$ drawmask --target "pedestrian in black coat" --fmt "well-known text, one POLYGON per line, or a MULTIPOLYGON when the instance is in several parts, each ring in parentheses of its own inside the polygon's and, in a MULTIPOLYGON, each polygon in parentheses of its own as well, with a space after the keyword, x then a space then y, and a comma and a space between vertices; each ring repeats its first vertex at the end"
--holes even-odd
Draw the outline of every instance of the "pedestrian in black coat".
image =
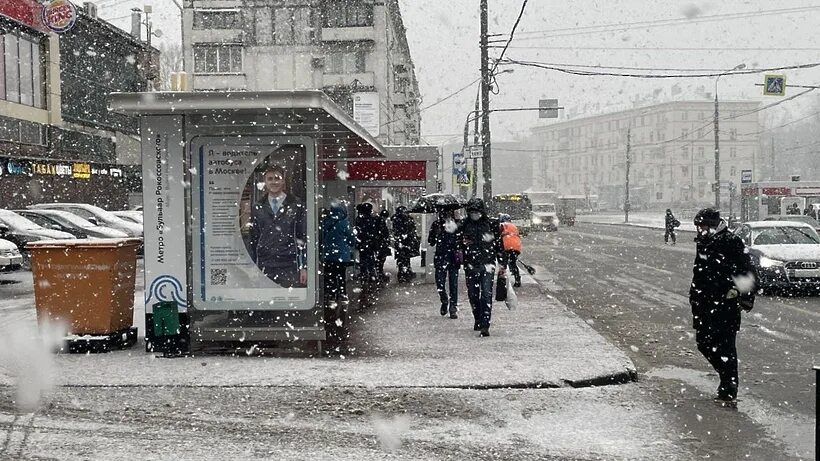
POLYGON ((435 247, 434 260, 436 289, 439 294, 441 303, 440 312, 442 316, 447 315, 448 311, 451 319, 457 319, 458 289, 458 273, 461 262, 461 252, 459 248, 461 241, 461 236, 459 232, 459 222, 455 218, 454 212, 450 210, 441 210, 437 219, 432 224, 428 236, 428 244, 435 247))
POLYGON ((696 238, 697 248, 689 297, 698 349, 709 362, 720 376, 720 384, 717 391, 717 400, 733 402, 737 397, 738 381, 738 362, 736 344, 736 337, 741 321, 741 310, 751 310, 754 301, 755 269, 741 239, 729 231, 726 223, 721 219, 718 211, 709 208, 699 211, 694 220, 698 233, 696 238))
POLYGON ((380 229, 380 242, 381 244, 378 259, 377 276, 380 277, 380 281, 385 283, 389 280, 389 276, 384 272, 384 267, 387 257, 391 255, 390 244, 390 231, 388 227, 388 221, 390 217, 388 210, 384 209, 379 214, 379 218, 381 222, 380 229))
POLYGON ((419 255, 420 238, 416 230, 416 225, 415 221, 409 214, 405 206, 399 206, 396 210, 395 214, 392 218, 393 236, 395 251, 395 256, 398 268, 398 273, 397 278, 399 282, 408 282, 415 277, 415 273, 412 271, 410 263, 411 258, 419 255))
POLYGON ((665 229, 664 240, 667 245, 671 236, 672 245, 676 245, 676 237, 675 228, 679 226, 680 222, 674 216, 671 209, 667 209, 665 217, 665 229))
POLYGON ((497 219, 488 218, 484 201, 474 197, 467 204, 466 209, 468 217, 464 219, 459 227, 459 232, 463 238, 459 247, 462 251, 467 285, 468 296, 473 312, 475 322, 474 329, 481 332, 481 336, 489 336, 493 295, 493 286, 496 268, 498 266, 499 276, 503 276, 508 262, 503 247, 501 234, 500 223, 497 219))

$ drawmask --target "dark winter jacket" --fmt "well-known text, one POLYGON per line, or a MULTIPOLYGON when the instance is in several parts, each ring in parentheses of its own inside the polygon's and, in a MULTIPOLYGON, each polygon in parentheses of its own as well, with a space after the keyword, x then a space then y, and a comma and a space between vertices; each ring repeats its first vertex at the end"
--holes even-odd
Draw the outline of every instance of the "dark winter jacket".
POLYGON ((288 193, 279 211, 274 215, 266 194, 262 200, 254 205, 251 214, 249 240, 248 249, 252 258, 261 269, 278 269, 290 267, 301 269, 306 268, 306 214, 304 202, 288 193))
POLYGON ((335 205, 331 207, 328 215, 324 218, 321 224, 322 240, 322 253, 323 261, 341 263, 348 263, 353 260, 352 253, 352 249, 354 242, 354 238, 345 208, 341 205, 335 205))
POLYGON ((364 212, 360 209, 359 213, 356 219, 355 230, 355 245, 360 253, 374 255, 378 255, 387 236, 382 234, 382 219, 379 217, 369 212, 364 212))
POLYGON ((390 231, 387 224, 387 218, 380 216, 379 217, 380 224, 379 229, 379 239, 380 243, 379 254, 383 259, 390 255, 390 231))
POLYGON ((695 329, 712 329, 717 330, 730 329, 739 330, 741 313, 740 301, 749 306, 754 302, 754 288, 747 292, 739 292, 737 297, 726 298, 732 289, 739 290, 735 282, 735 276, 755 276, 755 269, 741 239, 729 231, 725 222, 721 222, 714 234, 697 237, 697 251, 694 263, 692 283, 690 289, 690 301, 693 317, 693 325, 695 329))
POLYGON ((420 238, 417 233, 415 220, 409 214, 402 212, 398 212, 391 218, 392 222, 394 243, 397 258, 410 258, 419 255, 420 238))
POLYGON ((458 250, 461 239, 460 228, 460 223, 454 220, 453 224, 455 227, 452 232, 448 232, 445 227, 446 220, 438 219, 432 223, 428 236, 428 244, 435 247, 435 255, 436 259, 442 259, 447 262, 456 262, 455 257, 458 250))
POLYGON ((483 267, 489 264, 500 264, 506 266, 507 262, 507 256, 503 249, 500 227, 500 222, 496 219, 489 218, 483 211, 481 218, 476 221, 466 218, 460 223, 458 231, 461 235, 460 249, 463 253, 463 262, 468 269, 483 267))
POLYGON ((665 229, 668 231, 672 231, 677 227, 680 225, 680 221, 676 219, 672 213, 667 213, 665 216, 665 229))

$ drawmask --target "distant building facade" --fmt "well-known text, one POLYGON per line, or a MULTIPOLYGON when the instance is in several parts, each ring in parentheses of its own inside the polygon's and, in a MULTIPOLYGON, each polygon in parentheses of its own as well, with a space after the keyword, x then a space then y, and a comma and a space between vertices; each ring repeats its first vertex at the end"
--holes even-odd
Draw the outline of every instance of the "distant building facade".
MULTIPOLYGON (((623 206, 625 192, 627 133, 630 132, 630 201, 634 208, 674 206, 690 206, 714 204, 712 185, 714 181, 714 101, 675 101, 629 110, 567 121, 533 128, 528 148, 539 151, 531 164, 534 174, 533 188, 539 190, 554 190, 563 195, 597 195, 601 207, 613 209, 623 206)), ((759 151, 758 103, 753 101, 720 101, 720 163, 723 194, 728 201, 730 181, 739 190, 742 170, 751 170, 757 179, 765 163, 759 151)))
POLYGON ((193 91, 232 90, 256 91, 300 89, 322 89, 382 143, 395 145, 418 144, 420 139, 419 90, 399 7, 398 0, 275 0, 184 0, 184 35, 186 72, 192 76, 193 91))
POLYGON ((43 26, 40 13, 43 5, 33 0, 0 3, 0 84, 0 208, 16 208, 42 202, 66 201, 92 203, 112 210, 128 207, 129 193, 139 182, 140 145, 137 136, 137 122, 135 118, 112 113, 107 110, 107 95, 117 91, 144 91, 153 75, 150 63, 155 52, 123 31, 97 18, 91 4, 88 11, 79 9, 74 28, 59 34, 51 32, 43 26))

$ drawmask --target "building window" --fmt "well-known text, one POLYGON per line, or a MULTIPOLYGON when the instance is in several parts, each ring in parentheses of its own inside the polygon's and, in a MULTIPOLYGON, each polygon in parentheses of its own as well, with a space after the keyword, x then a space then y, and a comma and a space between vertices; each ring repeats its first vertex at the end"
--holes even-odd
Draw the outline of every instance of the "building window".
POLYGON ((309 44, 315 42, 316 32, 313 10, 309 7, 291 7, 287 8, 276 8, 274 12, 274 42, 277 44, 309 44))
POLYGON ((684 160, 688 159, 689 154, 689 150, 688 146, 681 146, 681 153, 682 157, 684 160))
POLYGON ((347 1, 335 1, 329 2, 325 5, 323 19, 323 26, 332 28, 339 27, 368 27, 373 26, 374 6, 361 0, 347 1))
POLYGON ((44 146, 47 146, 46 127, 37 123, 5 117, 0 117, 0 140, 8 141, 16 143, 44 146))
POLYGON ((199 30, 222 29, 236 29, 241 28, 240 23, 240 14, 238 10, 195 10, 193 20, 193 28, 199 30))
POLYGON ((682 129, 681 133, 681 137, 684 139, 687 139, 689 135, 689 130, 687 129, 682 129))
POLYGON ((737 137, 737 129, 735 128, 733 128, 729 130, 730 132, 730 138, 731 140, 735 140, 737 137))
POLYGON ((325 71, 329 74, 343 74, 362 73, 366 72, 366 52, 362 50, 352 52, 341 52, 329 54, 325 71))
POLYGON ((730 147, 730 158, 736 158, 737 156, 737 148, 732 147, 731 149, 730 147))
POLYGON ((195 73, 242 73, 242 45, 194 45, 194 61, 195 73))
POLYGON ((705 177, 705 167, 703 166, 698 166, 698 177, 701 178, 705 177))
POLYGON ((661 191, 657 192, 656 193, 656 199, 658 200, 662 200, 663 198, 663 192, 659 192, 661 191))
POLYGON ((730 168, 730 177, 734 177, 736 174, 737 173, 735 165, 730 168))
POLYGON ((41 58, 42 54, 41 49, 43 45, 39 37, 22 32, 10 30, 0 35, 0 87, 0 98, 12 102, 40 108, 45 107, 45 92, 43 86, 45 79, 45 64, 41 58))
POLYGON ((704 147, 698 147, 698 158, 704 158, 705 151, 704 147))
POLYGON ((682 111, 681 114, 681 121, 687 121, 688 119, 688 112, 686 111, 682 111))

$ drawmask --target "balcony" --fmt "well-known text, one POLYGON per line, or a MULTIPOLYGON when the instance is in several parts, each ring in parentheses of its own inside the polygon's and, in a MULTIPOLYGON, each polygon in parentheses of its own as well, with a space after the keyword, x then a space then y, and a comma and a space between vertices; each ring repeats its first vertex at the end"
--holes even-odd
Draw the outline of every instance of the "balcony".
POLYGON ((376 29, 372 26, 368 26, 366 27, 326 27, 321 29, 321 40, 325 42, 363 41, 376 41, 376 29))

